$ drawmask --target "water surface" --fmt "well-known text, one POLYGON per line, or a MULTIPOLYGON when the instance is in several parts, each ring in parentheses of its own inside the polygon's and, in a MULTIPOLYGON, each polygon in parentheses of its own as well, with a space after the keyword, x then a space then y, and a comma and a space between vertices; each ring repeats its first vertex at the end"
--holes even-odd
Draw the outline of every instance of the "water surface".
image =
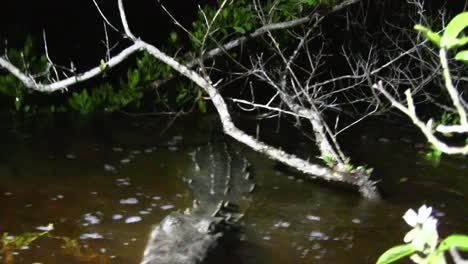
MULTIPOLYGON (((12 237, 27 232, 36 232, 51 223, 56 227, 50 234, 77 240, 78 246, 71 248, 64 245, 63 240, 44 237, 37 240, 27 247, 15 249, 1 257, 4 262, 19 263, 139 263, 150 228, 173 210, 182 210, 191 206, 191 191, 183 180, 193 165, 190 155, 196 147, 202 146, 212 139, 212 123, 202 119, 179 119, 167 128, 168 120, 163 118, 134 118, 120 117, 101 117, 81 122, 69 117, 47 117, 17 122, 4 121, 0 128, 0 233, 8 232, 12 237)), ((417 208, 423 203, 433 206, 440 223, 439 229, 442 237, 454 232, 468 233, 467 160, 444 157, 438 165, 428 162, 418 153, 425 145, 418 140, 419 135, 410 129, 384 127, 380 125, 368 124, 345 135, 345 148, 357 161, 372 165, 385 200, 377 202, 367 201, 350 191, 314 183, 245 148, 245 154, 251 161, 258 187, 252 196, 252 202, 242 223, 244 230, 240 243, 226 254, 225 263, 374 263, 379 254, 392 245, 399 244, 408 229, 401 217, 408 208, 417 208)), ((301 143, 288 141, 282 134, 269 133, 267 140, 293 150, 305 157, 316 155, 307 142, 301 143)))

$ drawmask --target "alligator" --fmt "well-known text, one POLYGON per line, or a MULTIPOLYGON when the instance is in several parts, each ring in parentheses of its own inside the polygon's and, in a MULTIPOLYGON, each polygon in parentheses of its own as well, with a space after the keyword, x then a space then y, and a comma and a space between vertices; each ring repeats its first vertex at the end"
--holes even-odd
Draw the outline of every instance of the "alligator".
POLYGON ((250 172, 249 164, 235 144, 224 141, 216 143, 211 143, 203 147, 198 148, 192 155, 193 169, 185 180, 190 186, 194 200, 193 207, 184 212, 176 211, 168 215, 157 225, 153 228, 145 249, 141 264, 193 264, 203 262, 219 243, 221 237, 231 230, 237 230, 238 222, 246 211, 249 203, 249 195, 255 188, 250 172))

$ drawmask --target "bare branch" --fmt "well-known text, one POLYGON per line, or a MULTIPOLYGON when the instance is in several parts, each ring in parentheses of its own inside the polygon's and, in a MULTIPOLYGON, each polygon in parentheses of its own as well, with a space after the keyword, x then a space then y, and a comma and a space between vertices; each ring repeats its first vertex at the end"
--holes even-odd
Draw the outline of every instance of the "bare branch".
POLYGON ((433 145, 443 152, 449 154, 468 154, 468 144, 463 147, 459 147, 449 146, 435 137, 433 133, 432 120, 429 120, 426 124, 419 119, 415 111, 415 107, 412 96, 410 90, 407 90, 405 93, 408 105, 407 107, 400 103, 384 89, 382 82, 380 80, 377 84, 373 85, 373 88, 381 92, 392 104, 394 106, 409 117, 425 136, 428 140, 433 145))

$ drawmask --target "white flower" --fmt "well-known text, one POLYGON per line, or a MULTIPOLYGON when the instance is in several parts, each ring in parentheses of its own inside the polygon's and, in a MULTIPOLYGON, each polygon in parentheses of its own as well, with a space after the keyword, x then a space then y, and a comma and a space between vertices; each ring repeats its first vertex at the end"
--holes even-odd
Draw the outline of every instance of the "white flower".
POLYGON ((407 222, 408 225, 414 227, 418 224, 422 224, 429 218, 431 213, 432 213, 432 207, 427 207, 426 205, 422 205, 418 210, 418 211, 417 215, 416 213, 413 209, 409 209, 402 218, 407 222))
POLYGON ((413 244, 412 245, 420 251, 425 253, 432 252, 436 248, 438 239, 437 224, 437 219, 430 216, 433 208, 424 205, 419 208, 417 215, 414 210, 410 209, 407 211, 403 217, 408 224, 414 228, 406 234, 404 238, 404 242, 413 244))

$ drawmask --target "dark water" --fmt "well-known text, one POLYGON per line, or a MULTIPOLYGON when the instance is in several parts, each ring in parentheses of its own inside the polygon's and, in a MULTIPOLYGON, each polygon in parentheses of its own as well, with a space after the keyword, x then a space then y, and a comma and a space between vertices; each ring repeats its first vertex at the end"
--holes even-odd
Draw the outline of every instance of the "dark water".
MULTIPOLYGON (((191 207, 191 192, 182 179, 192 166, 190 154, 195 148, 210 141, 211 121, 179 119, 168 128, 168 120, 146 118, 108 117, 85 121, 79 121, 66 117, 55 117, 13 123, 5 120, 0 127, 0 233, 8 232, 12 237, 28 232, 34 232, 50 223, 56 227, 50 234, 77 240, 75 247, 67 246, 61 238, 41 237, 26 247, 12 249, 0 256, 0 263, 138 263, 151 227, 173 210, 191 207)), ((370 124, 345 136, 346 148, 356 160, 364 162, 376 168, 375 174, 385 199, 378 202, 370 202, 349 191, 318 185, 282 168, 276 163, 246 149, 245 153, 253 165, 258 186, 247 214, 243 221, 245 227, 241 242, 228 254, 231 261, 226 259, 225 263, 374 263, 379 254, 392 245, 399 244, 408 229, 401 217, 408 208, 417 208, 424 203, 433 206, 440 223, 439 230, 442 236, 457 232, 468 233, 468 172, 466 159, 444 158, 437 166, 424 160, 418 152, 423 146, 417 139, 418 135, 392 125, 370 124)), ((308 144, 298 144, 273 133, 267 139, 306 155, 313 155, 308 144)))

